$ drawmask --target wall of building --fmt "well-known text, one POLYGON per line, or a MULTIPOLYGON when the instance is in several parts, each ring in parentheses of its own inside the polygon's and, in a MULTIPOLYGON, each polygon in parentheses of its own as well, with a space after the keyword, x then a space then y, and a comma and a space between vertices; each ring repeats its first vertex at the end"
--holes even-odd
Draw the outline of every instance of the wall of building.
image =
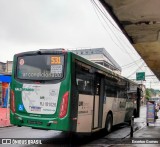
POLYGON ((12 67, 13 61, 7 61, 6 66, 6 71, 7 73, 11 73, 12 71, 12 67))
POLYGON ((2 62, 0 62, 0 72, 5 72, 6 67, 6 63, 2 62))
POLYGON ((13 61, 7 61, 6 63, 2 62, 0 62, 0 74, 11 74, 12 72, 12 67, 13 61))

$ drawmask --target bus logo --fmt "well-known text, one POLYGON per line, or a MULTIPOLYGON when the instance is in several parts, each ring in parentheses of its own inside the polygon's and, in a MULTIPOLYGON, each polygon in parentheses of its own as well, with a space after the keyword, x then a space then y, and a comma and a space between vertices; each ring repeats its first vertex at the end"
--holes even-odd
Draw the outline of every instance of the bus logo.
POLYGON ((20 65, 24 65, 24 59, 20 59, 19 63, 20 65))
POLYGON ((2 139, 2 144, 12 144, 11 141, 11 139, 2 139))
POLYGON ((32 88, 15 88, 15 91, 34 91, 34 89, 32 88))
POLYGON ((35 106, 29 106, 31 111, 41 112, 39 111, 41 111, 41 107, 35 106))

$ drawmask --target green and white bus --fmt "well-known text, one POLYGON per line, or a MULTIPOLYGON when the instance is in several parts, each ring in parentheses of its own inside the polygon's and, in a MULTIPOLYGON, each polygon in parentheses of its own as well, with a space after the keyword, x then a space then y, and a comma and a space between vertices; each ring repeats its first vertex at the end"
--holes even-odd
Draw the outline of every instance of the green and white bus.
POLYGON ((17 126, 26 126, 41 129, 56 130, 81 133, 89 133, 104 129, 110 133, 112 126, 123 122, 131 120, 132 115, 138 116, 139 110, 139 104, 140 98, 139 89, 137 84, 97 64, 87 60, 69 51, 62 49, 41 49, 43 50, 25 52, 14 55, 12 78, 10 94, 11 92, 10 101, 10 123, 17 126))

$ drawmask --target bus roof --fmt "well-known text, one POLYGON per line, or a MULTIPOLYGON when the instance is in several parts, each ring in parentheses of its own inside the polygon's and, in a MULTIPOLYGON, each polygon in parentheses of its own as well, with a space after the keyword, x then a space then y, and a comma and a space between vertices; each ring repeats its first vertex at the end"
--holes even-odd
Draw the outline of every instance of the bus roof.
POLYGON ((76 54, 71 51, 66 51, 69 53, 73 54, 76 58, 80 60, 81 62, 86 63, 89 65, 94 67, 102 71, 114 76, 125 80, 130 82, 131 83, 138 85, 136 82, 132 81, 131 80, 124 77, 114 72, 109 69, 108 69, 101 65, 90 61, 84 58, 83 57, 76 54))
POLYGON ((89 64, 89 65, 94 67, 104 72, 114 76, 118 78, 120 78, 130 82, 131 83, 138 85, 138 84, 133 81, 130 80, 110 70, 106 68, 105 67, 98 64, 90 61, 72 52, 73 51, 66 50, 62 48, 56 48, 54 49, 41 49, 33 51, 22 52, 14 55, 17 56, 29 55, 36 54, 42 54, 53 53, 58 54, 58 53, 62 54, 69 53, 73 55, 82 62, 89 64))

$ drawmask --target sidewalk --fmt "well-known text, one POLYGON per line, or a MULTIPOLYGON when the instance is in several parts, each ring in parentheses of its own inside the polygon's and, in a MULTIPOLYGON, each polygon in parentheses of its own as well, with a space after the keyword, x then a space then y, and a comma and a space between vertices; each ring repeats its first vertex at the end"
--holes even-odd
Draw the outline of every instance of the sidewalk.
POLYGON ((0 108, 0 127, 6 127, 11 126, 10 121, 10 115, 9 108, 0 108))
POLYGON ((160 127, 154 126, 145 126, 145 127, 138 131, 134 133, 133 137, 136 138, 140 138, 138 139, 143 138, 144 140, 144 138, 148 139, 147 138, 151 139, 154 138, 160 140, 160 127))
POLYGON ((149 123, 149 126, 147 126, 146 119, 146 106, 142 106, 141 108, 142 108, 140 113, 140 117, 139 118, 135 118, 134 121, 136 125, 135 124, 133 136, 131 139, 130 135, 125 138, 122 139, 122 138, 116 142, 116 144, 109 145, 111 144, 105 145, 108 147, 160 147, 160 111, 157 113, 158 119, 156 119, 155 123, 149 123), (137 129, 138 127, 138 131, 137 129))
POLYGON ((135 132, 134 131, 133 137, 136 138, 146 138, 147 140, 147 138, 151 139, 154 138, 160 140, 160 115, 158 120, 157 118, 156 121, 156 122, 152 124, 149 124, 149 126, 145 125, 144 127, 139 130, 135 132))
POLYGON ((149 126, 147 126, 146 121, 146 115, 145 118, 140 117, 139 120, 141 119, 142 122, 142 119, 145 123, 145 125, 139 130, 134 132, 133 137, 132 139, 131 137, 132 143, 133 144, 128 146, 141 147, 145 147, 143 146, 150 147, 156 147, 160 146, 160 111, 157 113, 158 119, 156 119, 155 123, 150 123, 149 126))

